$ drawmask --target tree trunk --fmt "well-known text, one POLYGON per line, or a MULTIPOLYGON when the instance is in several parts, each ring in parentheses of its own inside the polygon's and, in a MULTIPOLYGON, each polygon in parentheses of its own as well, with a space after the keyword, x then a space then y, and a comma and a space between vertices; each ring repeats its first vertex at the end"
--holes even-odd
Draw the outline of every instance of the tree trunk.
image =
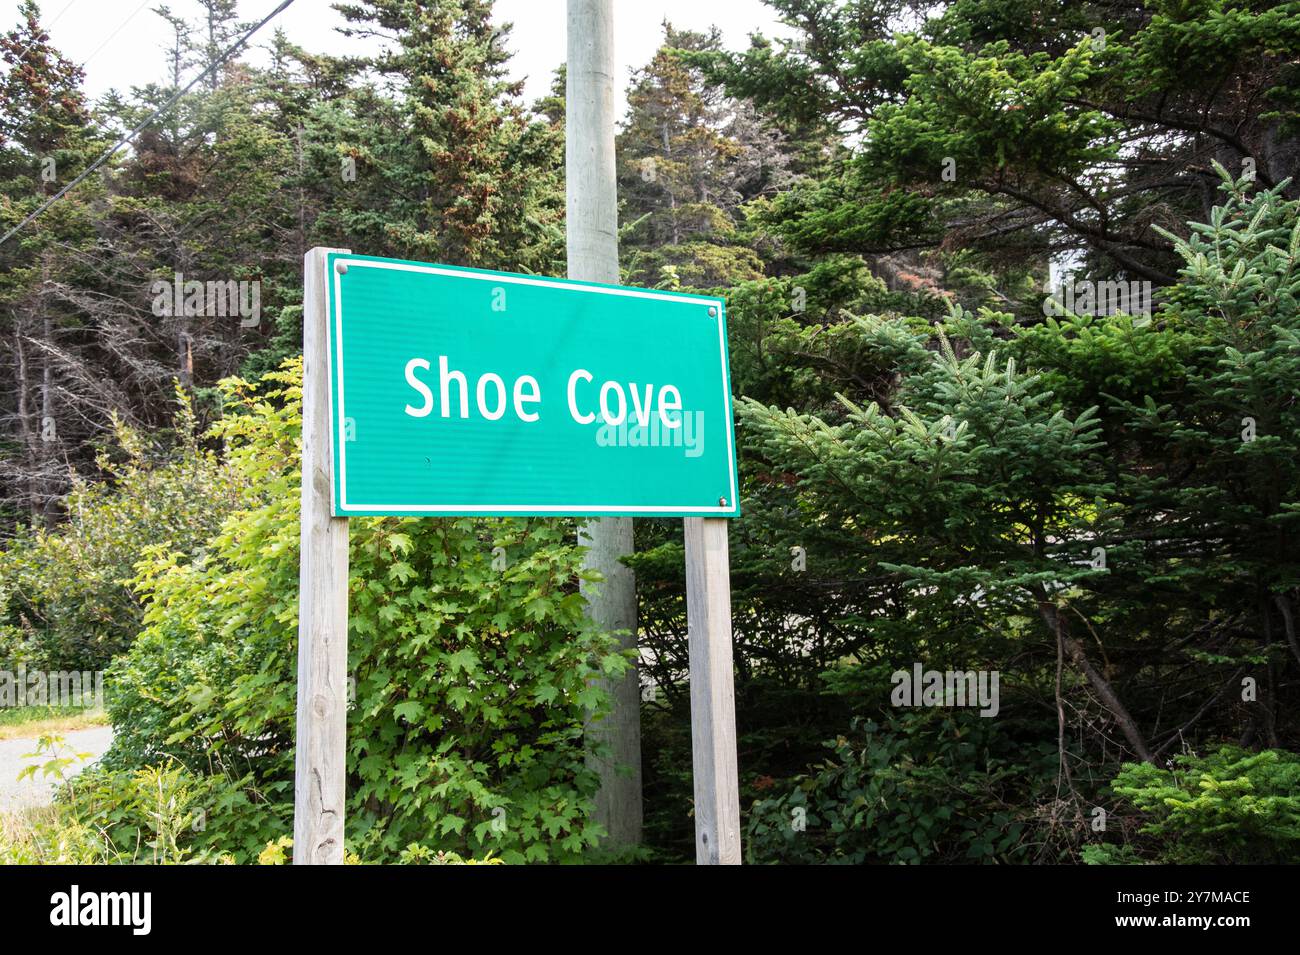
POLYGON ((1155 763, 1152 752, 1132 717, 1105 676, 1092 665, 1081 642, 1070 636, 1064 620, 1056 607, 1041 596, 1038 601, 1039 612, 1053 637, 1060 641, 1075 668, 1087 679, 1094 691, 1115 719, 1133 751, 1145 762, 1155 763))
MULTIPOLYGON (((40 439, 38 446, 37 466, 39 475, 41 499, 39 506, 42 520, 47 528, 52 528, 56 522, 55 503, 57 491, 54 481, 53 451, 57 433, 54 409, 52 357, 49 351, 43 351, 42 359, 40 439)), ((45 297, 46 284, 43 282, 40 294, 43 341, 53 344, 53 328, 45 297)), ((43 275, 48 275, 48 268, 43 268, 43 275)))
POLYGON ((33 465, 37 458, 36 439, 37 432, 32 426, 29 403, 30 375, 24 340, 26 332, 25 323, 19 307, 14 314, 14 345, 16 364, 17 413, 21 443, 23 447, 25 475, 25 506, 33 523, 37 520, 38 514, 36 504, 38 497, 36 471, 33 465))

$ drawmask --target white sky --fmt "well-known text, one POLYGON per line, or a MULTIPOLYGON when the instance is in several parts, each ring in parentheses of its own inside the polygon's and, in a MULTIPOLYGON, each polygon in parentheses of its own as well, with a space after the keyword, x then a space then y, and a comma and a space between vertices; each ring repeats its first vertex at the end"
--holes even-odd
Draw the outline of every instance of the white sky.
MULTIPOLYGON (((114 87, 122 92, 165 78, 164 50, 169 38, 169 27, 150 10, 164 2, 177 14, 197 21, 201 8, 192 0, 40 0, 42 18, 54 45, 75 62, 84 64, 87 91, 93 99, 114 87)), ((761 0, 615 0, 615 52, 620 81, 616 94, 617 116, 623 118, 628 71, 646 64, 662 39, 661 23, 666 18, 679 28, 703 30, 714 24, 722 29, 727 47, 740 50, 748 45, 748 34, 757 31, 769 36, 788 34, 761 0)), ((565 0, 496 0, 497 18, 515 24, 508 41, 514 54, 511 65, 516 78, 526 78, 525 99, 528 103, 548 92, 552 72, 565 57, 565 0)), ((327 0, 297 0, 253 38, 254 47, 268 40, 276 26, 282 27, 293 41, 312 52, 342 54, 356 48, 333 28, 345 22, 327 0)), ((280 0, 238 0, 240 19, 256 22, 276 7, 280 0)), ((17 21, 18 0, 0 0, 0 29, 9 30, 17 21)), ((265 63, 265 54, 256 50, 244 58, 265 63)))

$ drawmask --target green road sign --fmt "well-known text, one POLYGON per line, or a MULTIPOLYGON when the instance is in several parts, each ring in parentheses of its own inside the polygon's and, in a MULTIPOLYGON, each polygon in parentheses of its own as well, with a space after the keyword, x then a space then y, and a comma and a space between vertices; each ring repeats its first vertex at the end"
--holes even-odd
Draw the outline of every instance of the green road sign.
POLYGON ((738 516, 738 487, 730 395, 724 302, 717 298, 334 253, 328 257, 333 506, 335 516, 422 515, 738 516))

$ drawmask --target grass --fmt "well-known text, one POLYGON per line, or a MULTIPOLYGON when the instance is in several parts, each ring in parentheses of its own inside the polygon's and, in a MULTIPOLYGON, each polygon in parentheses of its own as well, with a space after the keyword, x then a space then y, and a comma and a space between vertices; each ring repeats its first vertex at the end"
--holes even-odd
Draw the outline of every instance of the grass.
POLYGON ((51 806, 29 806, 14 810, 0 810, 0 865, 46 865, 59 864, 96 865, 128 863, 139 860, 125 857, 115 849, 105 833, 97 828, 83 824, 69 815, 65 807, 51 806))
POLYGON ((23 706, 25 707, 0 708, 0 740, 34 737, 52 733, 62 733, 108 724, 108 717, 104 711, 81 708, 41 706, 23 706))

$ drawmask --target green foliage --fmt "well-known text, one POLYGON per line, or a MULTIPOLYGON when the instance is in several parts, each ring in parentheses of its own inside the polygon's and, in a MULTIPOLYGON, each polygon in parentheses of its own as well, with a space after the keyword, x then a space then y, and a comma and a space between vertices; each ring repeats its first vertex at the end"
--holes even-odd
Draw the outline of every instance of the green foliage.
POLYGON ((50 671, 105 669, 112 657, 127 649, 139 628, 143 611, 127 583, 135 574, 133 565, 148 545, 160 545, 185 556, 196 554, 227 513, 236 508, 248 492, 248 485, 201 443, 188 397, 178 390, 179 409, 174 422, 172 449, 157 451, 137 432, 118 421, 115 449, 100 455, 99 466, 109 481, 76 480, 67 499, 68 521, 53 528, 25 527, 0 550, 0 664, 11 670, 19 664, 50 671))
MULTIPOLYGON (((1196 343, 1194 335, 1169 318, 1157 325, 1148 317, 1119 314, 1049 317, 1042 323, 1016 329, 1018 351, 1022 359, 1041 369, 1044 382, 1065 403, 1071 405, 1103 395, 1113 399, 1141 402, 1147 394, 1174 393, 1184 385, 1185 364, 1196 343)), ((1106 420, 1112 402, 1108 400, 1101 410, 1106 420)))
POLYGON ((981 718, 930 711, 891 716, 884 724, 855 718, 848 733, 826 743, 828 757, 787 782, 788 791, 756 801, 747 816, 746 839, 748 861, 760 863, 843 864, 950 862, 955 863, 1034 862, 1033 827, 1027 809, 1051 787, 1056 755, 1047 743, 1021 749, 981 718))
POLYGON ((18 781, 39 776, 48 780, 50 776, 62 782, 68 776, 68 769, 91 757, 90 753, 71 751, 63 737, 58 735, 42 735, 38 739, 35 751, 23 755, 23 758, 43 759, 44 763, 27 765, 18 775, 18 781))
MULTIPOLYGON (((1244 737, 1273 750, 1294 749, 1295 606, 1300 559, 1293 523, 1300 498, 1294 392, 1300 377, 1296 299, 1297 202, 1225 177, 1223 204, 1175 248, 1186 265, 1153 318, 1069 316, 1023 330, 1007 314, 955 308, 938 326, 892 314, 843 317, 816 298, 816 325, 787 314, 790 286, 770 280, 744 287, 733 304, 736 380, 764 397, 738 401, 745 492, 743 517, 732 526, 738 700, 759 681, 774 680, 798 694, 828 690, 859 719, 887 723, 886 693, 872 675, 881 667, 1000 670, 1003 710, 988 727, 994 771, 1013 741, 1056 752, 1054 787, 1025 786, 1016 819, 1042 858, 1070 858, 1087 839, 1098 783, 1115 772, 1116 748, 1157 760, 1181 741, 1244 737), (1246 415, 1257 424, 1253 442, 1242 437, 1246 415)), ((668 694, 685 669, 678 591, 665 587, 680 553, 672 536, 643 532, 637 572, 663 586, 643 603, 658 685, 668 694)), ((819 795, 806 805, 851 833, 850 805, 862 787, 850 755, 867 749, 861 741, 800 780, 819 795)), ((752 770, 759 776, 793 757, 821 766, 802 731, 822 726, 831 709, 823 696, 815 713, 738 729, 775 736, 752 770)), ((788 799, 750 822, 785 851, 836 853, 812 839, 788 844, 788 799)), ((894 766, 905 750, 873 738, 894 766)), ((860 859, 882 849, 846 838, 860 859)), ((951 832, 933 852, 950 859, 951 832)), ((674 780, 655 763, 654 778, 665 787, 674 780)), ((665 733, 656 760, 675 745, 665 733)))
MULTIPOLYGON (((915 369, 891 396, 888 411, 875 401, 863 407, 844 397, 840 424, 746 400, 740 409, 749 448, 799 474, 797 486, 818 500, 803 518, 850 544, 860 573, 882 569, 901 578, 909 588, 913 610, 937 614, 931 633, 951 630, 938 622, 976 586, 996 598, 1003 610, 1032 616, 1048 582, 1077 580, 1089 573, 1062 565, 1060 558, 1087 552, 1078 541, 1083 531, 1078 501, 1091 499, 1098 489, 1092 470, 1097 426, 1089 409, 1070 419, 1054 408, 1036 376, 1019 371, 1013 359, 999 361, 996 351, 959 358, 941 329, 938 334, 939 351, 929 351, 897 321, 859 319, 855 333, 866 340, 903 351, 896 366, 915 369)), ((978 617, 979 607, 968 607, 956 613, 978 617)))
MULTIPOLYGON (((596 776, 584 765, 583 724, 603 713, 606 697, 589 681, 596 673, 619 674, 629 665, 611 638, 592 629, 577 590, 581 557, 571 520, 385 519, 351 521, 348 668, 356 684, 348 721, 348 841, 359 856, 390 862, 412 843, 480 858, 489 852, 510 863, 575 860, 602 835, 590 816, 596 776), (494 547, 506 555, 506 570, 494 569, 494 547)), ((135 768, 174 758, 207 784, 203 799, 207 828, 191 837, 192 845, 248 861, 289 830, 292 801, 298 569, 298 440, 301 394, 295 369, 269 375, 266 389, 230 381, 227 406, 245 408, 217 425, 235 469, 263 492, 265 502, 232 515, 208 545, 204 561, 187 563, 163 546, 148 550, 136 586, 146 606, 143 631, 109 674, 115 690, 110 709, 117 736, 105 762, 111 768, 135 768)))
MULTIPOLYGON (((97 130, 81 87, 85 72, 53 47, 41 21, 41 7, 33 0, 23 0, 18 6, 16 27, 0 35, 0 192, 6 199, 0 206, 0 236, 9 231, 58 189, 60 184, 83 170, 112 140, 107 132, 97 130), (55 179, 47 175, 52 161, 55 179)), ((0 279, 0 300, 11 301, 10 296, 40 274, 31 258, 21 262, 14 247, 21 243, 30 254, 61 241, 79 245, 89 237, 89 201, 94 194, 93 182, 88 190, 64 203, 48 220, 44 230, 17 235, 0 255, 6 269, 0 279)))
POLYGON ((766 224, 799 252, 867 254, 926 248, 961 248, 1003 268, 1031 258, 1043 279, 1050 251, 1085 249, 1098 270, 1173 284, 1173 247, 1151 235, 1151 223, 1173 226, 1208 214, 1214 179, 1209 163, 1216 158, 1237 172, 1249 165, 1269 188, 1293 171, 1300 133, 1295 56, 1300 47, 1300 4, 1235 0, 1198 4, 954 0, 940 4, 893 0, 769 0, 796 37, 774 41, 758 38, 743 53, 695 50, 686 59, 734 96, 751 97, 767 116, 819 124, 846 136, 846 147, 827 173, 780 195, 766 224))
POLYGON ((370 238, 362 246, 368 253, 526 272, 555 271, 563 248, 562 127, 530 116, 516 102, 522 85, 507 79, 506 27, 494 22, 490 0, 436 0, 416 5, 400 0, 366 0, 337 7, 349 23, 344 34, 371 35, 377 30, 396 38, 392 48, 350 67, 368 67, 399 82, 404 96, 397 108, 378 101, 386 122, 377 129, 363 111, 349 116, 352 134, 342 141, 323 137, 318 148, 336 151, 326 162, 336 177, 340 151, 359 160, 370 186, 362 190, 341 188, 342 211, 327 217, 370 238), (376 216, 376 208, 386 208, 387 215, 376 216))
POLYGON ((51 46, 34 2, 19 7, 17 28, 0 36, 0 235, 75 178, 124 130, 140 127, 131 144, 0 247, 0 325, 10 362, 0 404, 7 427, 0 441, 0 530, 7 536, 21 520, 52 527, 66 516, 71 472, 98 478, 95 449, 112 435, 114 415, 146 435, 168 428, 173 377, 199 396, 199 417, 219 415, 212 386, 236 372, 252 379, 301 351, 302 253, 313 246, 346 247, 366 253, 548 274, 563 274, 563 125, 525 108, 508 73, 508 30, 485 0, 379 0, 338 5, 366 55, 321 56, 297 46, 283 33, 269 37, 269 61, 256 64, 235 59, 147 123, 149 116, 177 94, 196 51, 195 36, 236 29, 226 14, 187 24, 188 11, 155 10, 175 31, 166 80, 86 103, 82 71, 51 46), (172 282, 179 272, 183 280, 258 283, 259 315, 156 314, 154 282, 172 282))
POLYGON ((44 763, 29 765, 19 778, 36 775, 61 784, 56 805, 19 812, 0 812, 0 864, 172 864, 200 860, 178 844, 187 827, 197 823, 190 810, 194 800, 192 782, 180 767, 173 764, 145 767, 133 773, 109 774, 94 766, 74 776, 69 772, 89 758, 90 754, 73 752, 62 737, 53 734, 39 739, 36 752, 27 756, 45 759, 44 763))
POLYGON ((721 35, 716 28, 705 34, 675 29, 665 22, 663 43, 647 66, 635 74, 628 95, 628 114, 617 144, 623 270, 629 283, 671 288, 728 286, 762 277, 770 248, 759 250, 743 204, 784 187, 792 180, 795 148, 775 124, 760 119, 749 105, 728 99, 719 87, 686 62, 684 55, 720 49, 721 35))
POLYGON ((1110 786, 1123 805, 1139 812, 1137 834, 1132 843, 1099 843, 1085 848, 1084 861, 1094 864, 1127 864, 1137 860, 1173 864, 1294 864, 1300 860, 1300 754, 1279 750, 1247 751, 1238 746, 1224 746, 1203 756, 1187 753, 1176 756, 1166 770, 1147 764, 1127 764, 1110 786))
MULTIPOLYGON (((726 294, 745 515, 730 525, 737 713, 750 859, 760 862, 1294 861, 1300 593, 1300 208, 1290 175, 1300 154, 1300 4, 1230 0, 1162 0, 1130 5, 1003 0, 769 0, 797 36, 726 54, 717 35, 665 28, 663 45, 633 79, 618 151, 623 272, 631 283, 726 294), (1000 715, 894 710, 882 674, 913 665, 1001 672, 1000 715), (1067 253, 1089 280, 1152 280, 1155 315, 1042 315, 1041 288, 1051 256, 1067 253), (1088 812, 1115 773, 1123 820, 1114 842, 1089 843, 1088 812), (1243 748, 1167 759, 1230 738, 1243 748)), ((4 824, 0 856, 13 861, 289 861, 296 658, 298 383, 279 363, 300 350, 300 251, 315 244, 518 271, 558 272, 562 247, 562 88, 529 112, 508 77, 505 36, 487 0, 356 0, 341 7, 350 35, 384 34, 366 57, 319 57, 277 36, 267 68, 241 63, 182 101, 122 155, 0 251, 0 303, 16 376, 3 405, 14 434, 0 449, 5 528, 30 520, 0 552, 0 666, 99 667, 113 656, 115 747, 47 812, 4 824), (149 281, 185 274, 262 281, 260 326, 151 314, 149 281), (172 376, 193 386, 197 409, 168 435, 172 376), (116 412, 133 426, 100 456, 116 412), (56 441, 35 439, 47 409, 58 422, 56 441), (210 385, 236 369, 263 384, 210 385)), ((572 521, 352 520, 347 860, 413 864, 600 860, 582 728, 608 705, 590 678, 628 665, 583 619, 572 521)), ((34 160, 51 155, 64 183, 99 152, 97 127, 133 126, 169 97, 176 81, 86 106, 78 69, 49 46, 27 2, 0 45, 0 230, 9 228, 53 190, 34 160)), ((679 521, 637 521, 640 640, 657 696, 644 705, 646 813, 651 845, 618 861, 692 857, 688 644, 679 521)), ((170 16, 180 54, 198 48, 184 21, 170 16)))
POLYGON ((131 771, 113 772, 91 766, 61 789, 58 808, 64 818, 97 834, 102 844, 106 862, 137 864, 170 864, 217 861, 217 853, 195 852, 190 843, 193 834, 204 827, 205 818, 200 795, 210 788, 174 761, 167 760, 131 771))
POLYGON ((433 851, 417 843, 413 843, 402 851, 398 859, 398 864, 411 865, 494 865, 503 864, 502 860, 489 856, 479 860, 464 857, 454 852, 433 851))

